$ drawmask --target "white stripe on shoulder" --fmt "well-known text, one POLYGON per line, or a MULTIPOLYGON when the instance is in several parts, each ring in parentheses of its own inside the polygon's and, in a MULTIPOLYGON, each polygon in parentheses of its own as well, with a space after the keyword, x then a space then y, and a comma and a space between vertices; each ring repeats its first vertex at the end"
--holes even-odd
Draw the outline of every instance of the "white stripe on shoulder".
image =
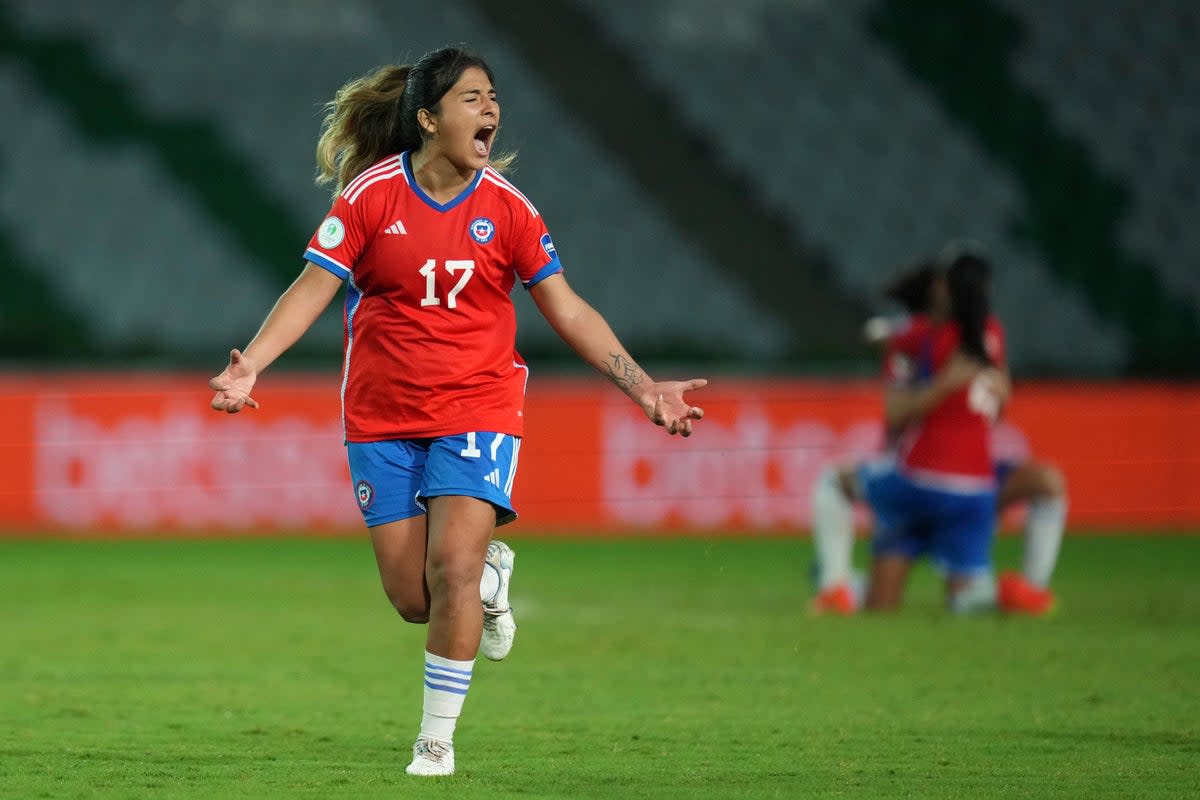
POLYGON ((380 181, 392 179, 397 176, 401 176, 407 184, 407 177, 402 166, 398 166, 391 171, 376 174, 360 185, 353 192, 346 196, 347 202, 353 204, 363 192, 373 184, 380 181))
POLYGON ((528 199, 514 186, 493 169, 489 167, 485 169, 483 178, 513 194, 523 202, 530 212, 532 216, 537 217, 539 212, 528 199))
POLYGON ((368 168, 353 179, 343 190, 342 196, 346 197, 355 190, 357 186, 374 175, 382 171, 393 169, 401 165, 401 155, 396 155, 384 159, 368 168))
POLYGON ((493 167, 485 167, 484 174, 490 176, 494 181, 512 191, 524 201, 532 207, 532 203, 516 186, 493 167))

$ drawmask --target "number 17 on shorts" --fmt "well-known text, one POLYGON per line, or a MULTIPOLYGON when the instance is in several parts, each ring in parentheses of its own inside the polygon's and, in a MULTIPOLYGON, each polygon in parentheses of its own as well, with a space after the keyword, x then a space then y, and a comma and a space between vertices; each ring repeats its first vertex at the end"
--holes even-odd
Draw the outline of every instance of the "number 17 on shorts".
POLYGON ((348 458, 357 501, 368 528, 425 513, 425 500, 430 497, 453 495, 475 497, 490 503, 496 508, 498 526, 516 518, 511 499, 518 464, 521 439, 508 434, 482 431, 433 438, 347 444, 348 458))

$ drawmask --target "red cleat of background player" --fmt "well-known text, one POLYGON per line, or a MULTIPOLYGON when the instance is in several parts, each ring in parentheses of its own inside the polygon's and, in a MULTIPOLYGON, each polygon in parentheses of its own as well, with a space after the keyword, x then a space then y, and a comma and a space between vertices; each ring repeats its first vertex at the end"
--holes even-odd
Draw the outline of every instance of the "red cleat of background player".
POLYGON ((1007 572, 1000 575, 998 581, 998 606, 1001 612, 1009 614, 1022 614, 1032 616, 1043 616, 1053 611, 1055 606, 1055 594, 1048 589, 1038 588, 1017 572, 1007 572))

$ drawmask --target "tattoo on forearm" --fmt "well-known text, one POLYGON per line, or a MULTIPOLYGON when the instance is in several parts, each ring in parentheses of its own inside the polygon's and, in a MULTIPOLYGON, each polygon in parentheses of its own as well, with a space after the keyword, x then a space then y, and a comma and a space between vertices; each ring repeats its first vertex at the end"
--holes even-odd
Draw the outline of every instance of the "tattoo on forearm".
POLYGON ((632 359, 622 353, 610 353, 611 364, 605 363, 604 368, 610 380, 623 390, 627 390, 641 383, 643 379, 643 372, 632 359))

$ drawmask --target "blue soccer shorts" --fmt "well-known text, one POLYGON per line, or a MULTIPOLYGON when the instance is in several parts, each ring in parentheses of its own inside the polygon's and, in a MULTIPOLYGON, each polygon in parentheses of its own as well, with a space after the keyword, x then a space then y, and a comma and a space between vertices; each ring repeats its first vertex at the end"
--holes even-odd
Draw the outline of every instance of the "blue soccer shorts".
POLYGON ((875 524, 871 551, 876 555, 900 555, 913 560, 927 555, 937 567, 950 575, 961 576, 980 574, 991 570, 991 548, 996 525, 995 489, 971 491, 946 490, 915 483, 897 470, 894 464, 871 462, 858 466, 858 478, 863 494, 873 513, 875 524))
POLYGON ((517 515, 512 505, 511 494, 516 473, 521 439, 508 434, 489 432, 470 432, 435 438, 395 440, 366 443, 347 442, 348 461, 357 502, 367 527, 371 527, 420 515, 426 512, 425 500, 430 497, 453 495, 476 497, 495 506, 498 526, 513 521, 517 515))

